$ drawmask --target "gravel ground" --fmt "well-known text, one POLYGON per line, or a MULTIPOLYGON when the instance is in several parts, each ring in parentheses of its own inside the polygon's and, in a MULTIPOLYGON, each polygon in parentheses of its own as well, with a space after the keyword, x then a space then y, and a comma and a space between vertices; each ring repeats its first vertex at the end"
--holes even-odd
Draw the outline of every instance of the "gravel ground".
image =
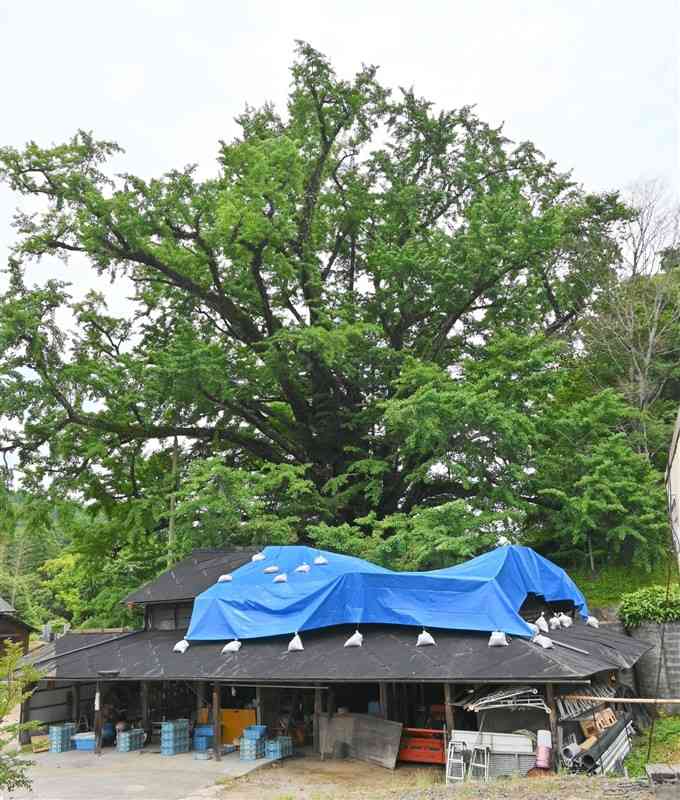
POLYGON ((575 777, 560 777, 500 780, 484 785, 468 784, 448 787, 443 784, 442 770, 435 768, 401 767, 393 772, 366 763, 354 761, 321 761, 312 757, 289 760, 234 780, 225 785, 216 797, 220 800, 574 800, 651 800, 655 796, 645 781, 575 777))

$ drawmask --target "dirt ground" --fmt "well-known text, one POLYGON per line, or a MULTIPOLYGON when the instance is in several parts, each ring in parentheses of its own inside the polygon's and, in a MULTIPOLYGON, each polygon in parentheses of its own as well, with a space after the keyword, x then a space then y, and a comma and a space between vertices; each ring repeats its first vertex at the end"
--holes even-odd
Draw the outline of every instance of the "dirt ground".
POLYGON ((443 770, 433 767, 401 767, 393 772, 358 761, 320 761, 314 757, 293 759, 261 769, 246 776, 228 782, 218 796, 221 800, 360 800, 452 800, 572 800, 651 800, 655 796, 642 781, 593 778, 567 777, 499 780, 486 785, 445 786, 443 782, 443 770))

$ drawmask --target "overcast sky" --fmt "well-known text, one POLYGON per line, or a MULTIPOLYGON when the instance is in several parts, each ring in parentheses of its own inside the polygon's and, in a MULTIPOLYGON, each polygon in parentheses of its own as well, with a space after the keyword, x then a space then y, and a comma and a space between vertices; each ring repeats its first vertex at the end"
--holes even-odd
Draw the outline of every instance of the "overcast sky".
MULTIPOLYGON (((92 129, 98 137, 117 140, 127 151, 116 167, 148 176, 197 161, 205 171, 213 167, 218 140, 234 133, 233 117, 248 103, 285 102, 295 38, 306 40, 329 56, 340 73, 348 76, 364 62, 379 65, 382 82, 390 86, 407 85, 446 108, 476 103, 479 115, 494 124, 503 122, 510 139, 529 139, 592 190, 619 188, 644 176, 664 177, 680 196, 680 165, 678 79, 680 68, 680 0, 451 0, 389 1, 226 0, 118 0, 114 4, 80 0, 0 0, 0 144, 21 145, 31 138, 44 145, 65 140, 78 128, 92 129)), ((9 223, 16 200, 0 186, 0 258, 4 263, 12 234, 9 223)), ((84 269, 74 269, 68 275, 82 288, 93 281, 84 269)), ((64 271, 46 263, 35 274, 36 280, 64 271)))

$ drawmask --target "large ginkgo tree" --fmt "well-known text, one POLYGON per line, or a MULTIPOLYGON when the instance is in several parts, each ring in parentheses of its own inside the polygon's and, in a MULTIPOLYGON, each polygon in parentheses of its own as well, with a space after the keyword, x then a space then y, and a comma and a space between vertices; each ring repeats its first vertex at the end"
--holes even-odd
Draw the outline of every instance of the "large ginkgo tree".
POLYGON ((440 110, 411 91, 388 92, 370 66, 345 81, 312 46, 298 45, 287 109, 249 108, 239 117, 237 138, 219 145, 213 177, 201 180, 192 166, 149 180, 114 173, 107 164, 119 147, 81 131, 64 145, 0 149, 0 176, 18 194, 17 238, 9 267, 9 286, 0 303, 0 412, 6 421, 0 448, 25 488, 75 500, 89 510, 90 524, 78 523, 74 543, 82 557, 101 566, 123 558, 141 568, 200 544, 314 540, 397 563, 426 565, 475 552, 502 531, 518 536, 592 536, 635 536, 644 542, 660 535, 656 476, 619 439, 633 412, 618 395, 594 393, 578 371, 578 322, 617 261, 616 226, 627 213, 616 195, 587 193, 528 142, 515 143, 468 108, 440 110), (49 258, 83 259, 101 278, 101 292, 74 301, 69 285, 49 279, 49 258), (633 497, 617 491, 585 500, 583 494, 607 479, 600 460, 614 459, 629 479, 645 487, 633 497), (107 310, 106 293, 132 285, 132 313, 118 317, 107 310), (629 524, 639 505, 648 517, 638 530, 629 524))

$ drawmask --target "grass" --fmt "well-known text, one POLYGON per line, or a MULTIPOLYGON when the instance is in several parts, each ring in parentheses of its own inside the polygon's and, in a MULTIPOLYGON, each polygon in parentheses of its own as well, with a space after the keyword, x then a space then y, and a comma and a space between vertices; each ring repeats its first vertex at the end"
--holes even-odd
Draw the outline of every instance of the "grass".
MULTIPOLYGON (((668 564, 660 561, 653 569, 648 572, 638 568, 627 566, 610 565, 598 570, 594 576, 588 571, 582 571, 566 568, 569 574, 584 594, 588 603, 591 608, 598 608, 619 606, 621 595, 650 585, 666 583, 668 564)), ((672 581, 678 582, 678 570, 675 561, 672 561, 672 581)))
MULTIPOLYGON (((651 753, 650 762, 655 763, 680 763, 680 717, 663 717, 656 720, 651 753)), ((632 751, 626 759, 625 764, 631 777, 639 777, 645 775, 649 737, 649 730, 635 738, 632 751)))

